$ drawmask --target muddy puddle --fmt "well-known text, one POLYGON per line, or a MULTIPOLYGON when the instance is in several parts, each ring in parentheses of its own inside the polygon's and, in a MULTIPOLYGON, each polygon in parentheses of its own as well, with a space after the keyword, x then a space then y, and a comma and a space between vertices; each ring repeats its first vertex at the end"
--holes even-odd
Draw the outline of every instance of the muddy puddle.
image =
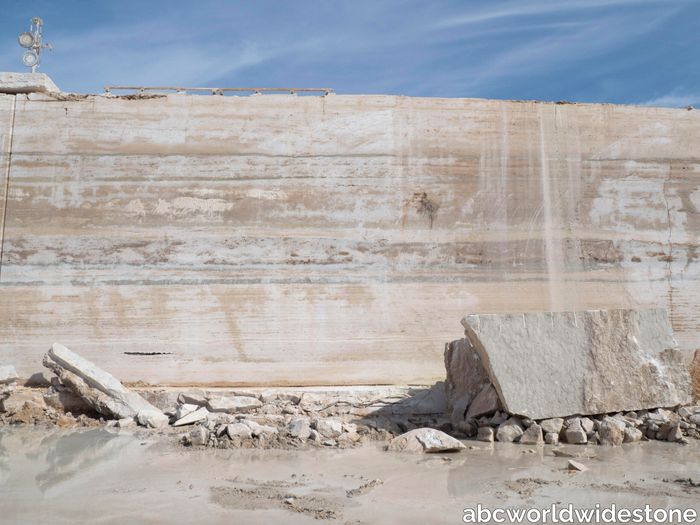
POLYGON ((273 523, 295 524, 314 523, 389 524, 462 523, 463 509, 478 505, 497 507, 545 508, 553 503, 589 507, 595 504, 641 507, 647 504, 657 507, 700 508, 700 442, 685 446, 656 441, 620 447, 560 447, 590 469, 585 472, 567 472, 567 457, 553 455, 552 448, 466 442, 471 448, 458 454, 419 456, 383 452, 377 445, 357 449, 292 451, 272 450, 191 450, 172 443, 171 438, 146 433, 134 434, 97 429, 70 431, 8 427, 0 429, 0 523, 70 524, 273 523))

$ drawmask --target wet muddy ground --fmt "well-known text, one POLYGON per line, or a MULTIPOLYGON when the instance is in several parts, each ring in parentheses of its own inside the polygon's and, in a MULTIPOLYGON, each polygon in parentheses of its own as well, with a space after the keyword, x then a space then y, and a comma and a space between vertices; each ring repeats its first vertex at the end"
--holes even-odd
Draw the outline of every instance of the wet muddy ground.
POLYGON ((596 504, 634 507, 700 508, 700 442, 693 440, 689 446, 654 441, 617 447, 559 446, 589 468, 588 472, 568 472, 567 457, 554 456, 553 448, 465 441, 470 448, 457 454, 417 455, 384 452, 377 444, 346 450, 243 450, 187 449, 153 433, 114 431, 104 429, 66 430, 22 426, 0 428, 0 514, 2 523, 89 523, 94 524, 169 523, 298 523, 389 524, 462 523, 463 510, 480 504, 491 507, 545 508, 554 503, 591 507, 596 504))

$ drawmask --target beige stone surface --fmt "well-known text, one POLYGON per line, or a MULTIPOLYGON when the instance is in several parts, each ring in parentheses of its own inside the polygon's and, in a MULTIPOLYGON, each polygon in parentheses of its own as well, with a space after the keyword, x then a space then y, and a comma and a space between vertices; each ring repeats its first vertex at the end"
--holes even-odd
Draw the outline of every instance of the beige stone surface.
POLYGON ((59 89, 47 74, 39 73, 9 72, 0 72, 0 93, 9 94, 46 93, 60 93, 59 89))
POLYGON ((698 137, 700 116, 697 111, 600 105, 369 96, 294 97, 290 96, 223 97, 178 95, 138 100, 113 97, 55 97, 35 94, 16 96, 0 95, 0 166, 7 166, 10 134, 13 143, 10 170, 0 169, 0 197, 10 176, 0 281, 0 362, 12 362, 24 378, 39 369, 42 350, 58 339, 127 382, 216 385, 428 384, 443 377, 442 344, 461 336, 457 321, 466 311, 478 313, 659 306, 668 309, 681 346, 687 351, 700 346, 696 244, 700 214, 698 137))
POLYGON ((673 335, 666 311, 662 309, 642 310, 599 310, 576 312, 552 312, 513 314, 468 315, 462 321, 468 337, 478 352, 505 409, 510 413, 540 419, 578 414, 582 415, 676 406, 691 403, 690 379, 685 363, 673 335))
POLYGON ((695 351, 694 359, 691 363, 689 371, 690 371, 692 385, 693 397, 694 402, 700 402, 700 349, 695 351))

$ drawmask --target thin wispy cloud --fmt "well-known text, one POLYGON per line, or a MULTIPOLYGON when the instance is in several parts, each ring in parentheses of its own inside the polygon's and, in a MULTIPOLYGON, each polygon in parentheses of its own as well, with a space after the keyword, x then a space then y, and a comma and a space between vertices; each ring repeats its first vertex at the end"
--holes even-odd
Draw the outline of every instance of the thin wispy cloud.
POLYGON ((126 0, 117 3, 35 0, 4 0, 10 3, 0 18, 0 70, 18 70, 20 51, 14 40, 31 15, 44 16, 47 39, 55 44, 55 53, 46 55, 42 67, 62 88, 75 91, 99 91, 104 84, 231 86, 330 86, 340 93, 391 93, 421 96, 524 98, 640 103, 657 99, 671 101, 681 87, 700 83, 700 61, 694 52, 700 41, 694 22, 700 14, 700 2, 693 0, 414 0, 356 0, 352 2, 300 0, 291 4, 268 0, 200 0, 195 4, 181 0, 141 2, 126 0))

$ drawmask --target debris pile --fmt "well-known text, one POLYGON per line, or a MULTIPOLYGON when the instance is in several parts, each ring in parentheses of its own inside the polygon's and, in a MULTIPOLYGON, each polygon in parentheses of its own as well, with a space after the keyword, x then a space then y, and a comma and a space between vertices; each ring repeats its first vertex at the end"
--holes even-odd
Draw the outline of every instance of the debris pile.
POLYGON ((447 344, 445 355, 447 374, 446 389, 452 424, 457 431, 482 441, 517 442, 530 445, 568 443, 617 445, 651 439, 685 442, 687 437, 700 438, 700 406, 690 406, 690 377, 674 339, 665 309, 646 310, 601 310, 574 312, 467 316, 462 321, 467 338, 447 344))

